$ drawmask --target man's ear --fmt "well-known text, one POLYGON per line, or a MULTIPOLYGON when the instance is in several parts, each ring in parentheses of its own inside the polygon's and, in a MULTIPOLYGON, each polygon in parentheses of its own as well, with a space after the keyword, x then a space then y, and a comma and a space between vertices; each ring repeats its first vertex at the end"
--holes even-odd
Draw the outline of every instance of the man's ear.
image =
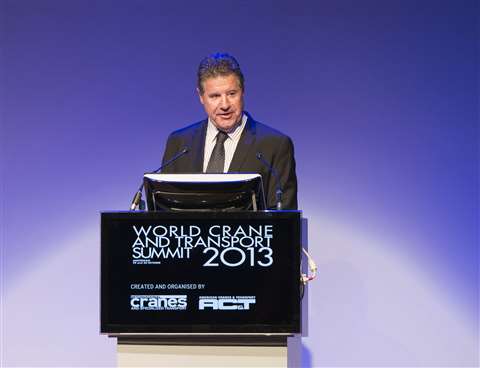
POLYGON ((199 97, 200 101, 203 106, 204 103, 203 99, 203 95, 197 86, 196 90, 199 97))

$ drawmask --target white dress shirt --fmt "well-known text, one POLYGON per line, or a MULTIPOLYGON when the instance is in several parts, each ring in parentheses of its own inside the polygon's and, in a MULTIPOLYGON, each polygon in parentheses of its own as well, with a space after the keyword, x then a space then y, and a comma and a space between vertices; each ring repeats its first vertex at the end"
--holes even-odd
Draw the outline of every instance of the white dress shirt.
MULTIPOLYGON (((247 116, 244 114, 242 115, 241 124, 232 132, 227 134, 228 136, 224 144, 225 154, 225 159, 224 172, 228 172, 234 154, 247 120, 247 116)), ((210 157, 214 148, 219 130, 217 128, 209 118, 207 127, 205 144, 203 166, 203 171, 205 174, 210 158, 210 157)))

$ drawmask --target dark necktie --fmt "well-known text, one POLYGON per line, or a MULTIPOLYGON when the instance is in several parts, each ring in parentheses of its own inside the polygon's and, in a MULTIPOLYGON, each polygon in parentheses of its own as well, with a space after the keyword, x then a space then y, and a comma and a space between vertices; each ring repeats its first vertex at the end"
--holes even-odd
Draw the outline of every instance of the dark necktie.
POLYGON ((216 142, 209 161, 206 171, 206 173, 223 173, 225 164, 225 154, 224 143, 228 137, 227 133, 223 132, 224 131, 219 131, 217 135, 216 142))

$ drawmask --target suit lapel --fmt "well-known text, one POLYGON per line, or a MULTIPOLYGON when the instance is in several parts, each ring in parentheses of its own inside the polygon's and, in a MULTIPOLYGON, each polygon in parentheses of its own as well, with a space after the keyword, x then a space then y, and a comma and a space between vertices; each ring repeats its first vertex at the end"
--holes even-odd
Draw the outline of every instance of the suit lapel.
POLYGON ((240 171, 247 157, 247 155, 253 148, 255 140, 255 135, 256 131, 255 126, 255 121, 248 115, 246 124, 236 148, 232 161, 229 168, 228 172, 236 172, 240 171))
POLYGON ((202 173, 203 171, 204 149, 205 145, 206 133, 207 121, 205 120, 199 126, 195 131, 192 136, 191 147, 191 154, 194 156, 192 160, 192 167, 193 173, 202 173))

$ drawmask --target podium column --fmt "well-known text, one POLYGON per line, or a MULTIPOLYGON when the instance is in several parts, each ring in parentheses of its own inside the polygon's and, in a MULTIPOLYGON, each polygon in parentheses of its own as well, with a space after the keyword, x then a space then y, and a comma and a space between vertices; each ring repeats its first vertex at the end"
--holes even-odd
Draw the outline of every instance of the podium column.
POLYGON ((262 367, 299 367, 301 362, 300 345, 300 337, 289 337, 285 336, 275 337, 248 337, 242 338, 225 336, 199 339, 184 338, 150 338, 144 339, 140 338, 119 338, 117 346, 117 367, 124 367, 262 367))

